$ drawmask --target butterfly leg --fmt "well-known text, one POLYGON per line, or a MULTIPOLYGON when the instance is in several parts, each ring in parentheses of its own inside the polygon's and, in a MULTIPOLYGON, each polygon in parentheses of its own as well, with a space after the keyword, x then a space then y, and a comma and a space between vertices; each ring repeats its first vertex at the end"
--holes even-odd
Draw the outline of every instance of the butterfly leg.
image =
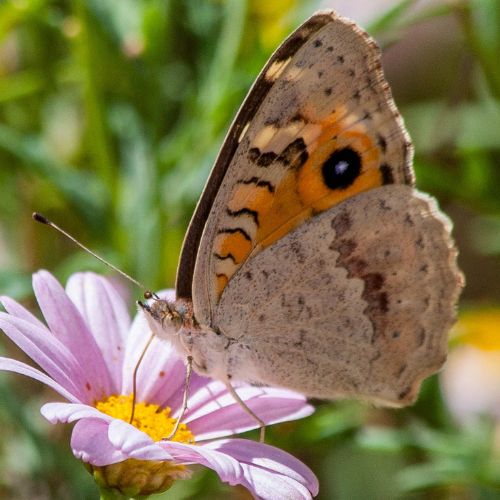
POLYGON ((225 384, 228 391, 240 406, 252 417, 258 422, 261 430, 260 437, 260 442, 264 444, 265 430, 265 423, 258 417, 255 414, 245 403, 239 396, 235 390, 227 380, 225 384))
POLYGON ((187 409, 187 404, 189 389, 190 382, 192 370, 193 357, 188 355, 187 360, 187 366, 185 387, 182 408, 173 430, 169 436, 162 438, 162 441, 167 441, 172 439, 175 435, 178 429, 184 414, 187 409))

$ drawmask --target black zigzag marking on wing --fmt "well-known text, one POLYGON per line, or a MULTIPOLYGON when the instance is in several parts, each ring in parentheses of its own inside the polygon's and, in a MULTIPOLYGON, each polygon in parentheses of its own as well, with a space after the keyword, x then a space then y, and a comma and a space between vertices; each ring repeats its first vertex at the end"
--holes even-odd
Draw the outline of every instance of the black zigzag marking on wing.
POLYGON ((233 217, 237 217, 241 215, 250 215, 253 219, 256 225, 259 226, 258 216, 258 212, 247 208, 245 208, 235 211, 233 211, 228 208, 226 210, 227 214, 233 217))
POLYGON ((270 193, 274 193, 275 192, 275 188, 272 184, 271 182, 267 181, 260 180, 260 179, 256 177, 252 177, 251 179, 247 180, 241 180, 237 182, 245 185, 254 184, 259 187, 263 187, 263 186, 267 187, 270 193))
POLYGON ((248 233, 241 228, 237 228, 233 229, 223 229, 218 231, 218 234, 233 234, 238 233, 242 234, 245 239, 251 242, 252 240, 248 233))
POLYGON ((308 152, 306 150, 307 147, 302 137, 298 137, 285 148, 282 153, 278 156, 277 161, 281 161, 285 166, 289 166, 292 164, 293 169, 299 169, 307 160, 309 156, 308 152))
POLYGON ((393 174, 392 169, 387 163, 384 163, 384 164, 380 166, 380 170, 382 177, 382 181, 383 185, 392 184, 394 183, 394 178, 393 174))
POLYGON ((271 151, 269 152, 262 153, 259 148, 251 148, 248 152, 248 159, 258 166, 265 167, 271 166, 277 157, 277 154, 271 151))
POLYGON ((232 260, 234 264, 236 264, 236 260, 234 256, 230 253, 229 253, 225 256, 223 256, 219 254, 214 252, 213 256, 220 260, 232 259, 230 260, 232 260))
MULTIPOLYGON (((250 161, 256 165, 262 167, 268 167, 276 162, 280 162, 285 166, 289 167, 292 163, 292 168, 297 169, 301 167, 307 160, 309 156, 308 152, 306 150, 306 145, 302 137, 299 137, 289 144, 279 155, 273 152, 261 153, 260 148, 254 148, 250 149, 247 156, 250 161)), ((290 121, 294 121, 298 120, 297 115, 290 121)), ((303 117, 302 121, 306 121, 303 117)))

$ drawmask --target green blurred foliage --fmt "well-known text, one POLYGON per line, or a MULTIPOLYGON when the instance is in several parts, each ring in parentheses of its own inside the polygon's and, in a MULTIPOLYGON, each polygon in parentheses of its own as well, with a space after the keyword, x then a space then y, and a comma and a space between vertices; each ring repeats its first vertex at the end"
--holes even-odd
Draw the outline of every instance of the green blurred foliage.
MULTIPOLYGON (((152 289, 172 287, 184 232, 230 122, 252 82, 273 50, 287 34, 315 10, 318 3, 278 0, 15 0, 2 0, 0 12, 0 292, 33 305, 30 274, 43 266, 64 282, 71 273, 88 269, 109 274, 109 270, 56 232, 35 223, 29 217, 35 209, 71 232, 80 241, 152 289)), ((367 28, 384 49, 383 61, 387 76, 416 147, 415 165, 419 187, 437 196, 456 222, 455 234, 462 252, 460 264, 470 282, 462 301, 469 309, 485 303, 496 306, 500 300, 500 7, 498 0, 436 1, 416 10, 416 1, 395 2, 367 28)), ((418 404, 395 412, 352 402, 318 403, 318 413, 303 421, 276 426, 268 431, 268 443, 284 448, 307 463, 320 478, 320 499, 500 499, 500 453, 498 421, 486 416, 471 426, 457 424, 442 400, 437 376, 425 382, 418 404)), ((97 499, 97 487, 68 449, 70 426, 50 426, 38 415, 40 405, 55 396, 30 380, 0 374, 0 499, 97 499)), ((176 483, 171 491, 157 497, 183 499, 248 498, 244 489, 222 485, 214 473, 200 469, 192 481, 176 483)), ((2 337, 0 354, 27 361, 21 352, 2 337)))

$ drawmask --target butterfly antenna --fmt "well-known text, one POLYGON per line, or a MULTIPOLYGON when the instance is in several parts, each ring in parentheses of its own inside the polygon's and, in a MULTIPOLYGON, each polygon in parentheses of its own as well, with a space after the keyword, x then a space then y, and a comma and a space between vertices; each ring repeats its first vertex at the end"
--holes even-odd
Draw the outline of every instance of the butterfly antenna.
POLYGON ((145 290, 145 298, 148 299, 150 298, 159 299, 159 298, 156 294, 140 283, 122 271, 105 260, 78 241, 73 237, 65 231, 40 214, 36 212, 32 216, 35 221, 39 222, 55 229, 72 241, 77 245, 97 259, 135 284, 144 290, 145 290))

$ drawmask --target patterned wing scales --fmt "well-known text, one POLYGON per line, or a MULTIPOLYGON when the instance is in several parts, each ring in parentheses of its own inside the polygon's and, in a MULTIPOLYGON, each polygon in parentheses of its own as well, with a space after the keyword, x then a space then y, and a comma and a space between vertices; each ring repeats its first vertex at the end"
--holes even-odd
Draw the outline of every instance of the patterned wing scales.
POLYGON ((450 236, 451 224, 439 211, 434 200, 408 186, 391 185, 368 191, 346 200, 311 219, 246 262, 224 289, 213 323, 240 347, 235 354, 236 363, 229 360, 229 375, 234 379, 292 388, 311 397, 327 398, 356 397, 393 406, 405 406, 415 399, 422 380, 439 369, 446 359, 447 334, 455 319, 455 306, 463 279, 456 265, 456 251, 450 236))
POLYGON ((316 14, 318 22, 311 24, 306 23, 287 39, 266 66, 249 95, 262 94, 262 100, 256 112, 243 124, 240 118, 238 144, 216 197, 200 244, 193 283, 193 300, 196 318, 204 324, 212 324, 212 315, 226 286, 246 262, 312 217, 361 192, 389 184, 414 184, 411 165, 412 148, 381 71, 378 48, 371 38, 351 22, 330 13, 316 14), (259 87, 266 87, 264 95, 259 87))

